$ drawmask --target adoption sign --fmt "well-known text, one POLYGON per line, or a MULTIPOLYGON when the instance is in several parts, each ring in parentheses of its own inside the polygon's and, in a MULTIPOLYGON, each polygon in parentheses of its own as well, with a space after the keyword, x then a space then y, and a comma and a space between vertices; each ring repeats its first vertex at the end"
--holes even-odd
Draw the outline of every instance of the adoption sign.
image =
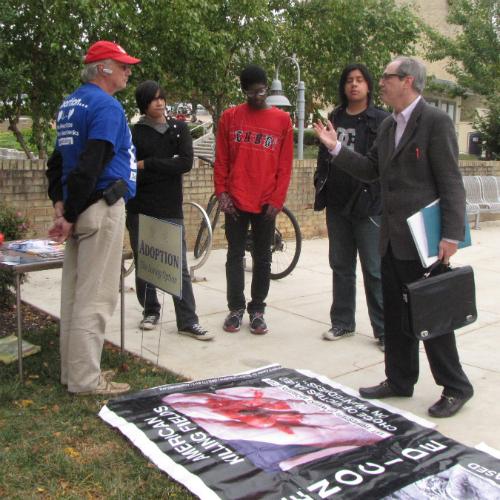
POLYGON ((273 366, 238 375, 157 387, 111 401, 100 410, 99 417, 118 429, 156 465, 202 499, 277 499, 281 500, 348 499, 443 499, 500 498, 500 461, 488 453, 467 447, 434 431, 428 422, 384 404, 363 400, 353 391, 312 372, 273 366))
POLYGON ((182 226, 171 222, 144 215, 139 213, 138 254, 137 271, 138 277, 164 291, 180 298, 182 297, 182 226))

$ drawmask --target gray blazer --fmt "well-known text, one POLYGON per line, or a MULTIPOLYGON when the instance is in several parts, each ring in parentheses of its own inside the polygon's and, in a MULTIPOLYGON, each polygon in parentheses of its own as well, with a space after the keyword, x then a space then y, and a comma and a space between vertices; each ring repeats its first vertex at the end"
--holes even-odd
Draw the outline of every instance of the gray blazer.
POLYGON ((339 167, 359 179, 368 181, 380 178, 382 190, 382 220, 379 252, 384 255, 390 242, 394 256, 401 260, 419 260, 418 254, 407 223, 408 217, 439 197, 442 217, 441 224, 442 237, 460 241, 464 240, 465 202, 465 192, 462 177, 458 167, 458 146, 453 122, 446 113, 428 104, 422 98, 414 110, 396 150, 394 146, 396 124, 391 115, 379 126, 376 142, 365 157, 343 147, 333 161, 339 167))

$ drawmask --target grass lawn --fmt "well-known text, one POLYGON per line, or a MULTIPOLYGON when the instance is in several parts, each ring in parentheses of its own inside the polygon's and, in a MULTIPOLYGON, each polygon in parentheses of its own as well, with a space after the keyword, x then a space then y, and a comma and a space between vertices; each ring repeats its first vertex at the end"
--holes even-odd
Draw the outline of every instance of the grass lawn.
MULTIPOLYGON (((19 499, 33 498, 50 499, 194 499, 188 491, 161 472, 135 449, 123 436, 103 422, 96 414, 106 402, 105 396, 71 396, 59 382, 59 365, 57 324, 25 333, 26 340, 43 347, 40 353, 24 358, 25 385, 20 385, 17 378, 17 363, 7 365, 0 363, 0 498, 19 499)), ((103 356, 102 368, 118 370, 117 380, 130 383, 134 391, 167 383, 180 382, 179 378, 136 357, 120 353, 118 348, 106 346, 103 356)))
MULTIPOLYGON (((0 132, 0 148, 6 148, 10 149, 21 150, 21 148, 14 135, 11 131, 0 132)), ((30 130, 23 130, 22 133, 27 142, 29 140, 30 130)))
MULTIPOLYGON (((10 131, 0 131, 0 148, 5 148, 17 150, 22 151, 21 147, 13 133, 10 131)), ((31 135, 31 128, 26 128, 21 130, 23 136, 26 142, 32 151, 37 155, 37 151, 34 145, 30 143, 31 135)), ((48 151, 49 156, 51 154, 55 140, 56 133, 55 130, 51 130, 51 140, 49 140, 48 151)))

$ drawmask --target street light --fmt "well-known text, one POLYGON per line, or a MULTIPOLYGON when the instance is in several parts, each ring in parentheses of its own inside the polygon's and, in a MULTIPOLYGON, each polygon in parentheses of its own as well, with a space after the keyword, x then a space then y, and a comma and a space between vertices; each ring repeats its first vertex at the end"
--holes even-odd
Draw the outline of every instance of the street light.
POLYGON ((290 56, 292 57, 286 57, 281 60, 276 69, 275 78, 272 83, 269 95, 266 100, 266 104, 273 106, 291 106, 291 105, 287 97, 283 93, 281 81, 279 79, 279 68, 282 62, 289 59, 295 66, 297 70, 298 79, 297 80, 297 104, 296 104, 298 124, 298 135, 297 156, 299 160, 303 160, 303 144, 304 132, 305 110, 305 87, 304 82, 300 80, 300 68, 295 55, 290 56))

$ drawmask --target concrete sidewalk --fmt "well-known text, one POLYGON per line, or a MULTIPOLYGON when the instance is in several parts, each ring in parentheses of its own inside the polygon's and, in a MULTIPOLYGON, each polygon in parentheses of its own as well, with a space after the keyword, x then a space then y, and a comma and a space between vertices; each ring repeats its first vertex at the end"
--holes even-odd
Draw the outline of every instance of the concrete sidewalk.
MULTIPOLYGON (((358 271, 357 318, 356 336, 336 342, 328 342, 321 339, 321 334, 329 328, 329 310, 331 302, 331 271, 328 264, 328 241, 324 239, 304 241, 298 266, 289 277, 271 283, 266 319, 271 333, 261 337, 249 334, 247 315, 242 330, 234 335, 222 331, 222 323, 227 312, 225 290, 225 250, 213 251, 207 263, 196 275, 207 279, 193 285, 201 324, 216 334, 214 341, 202 342, 177 334, 172 299, 165 293, 162 318, 157 330, 142 333, 138 327, 142 311, 135 296, 132 276, 127 278, 125 348, 155 362, 168 369, 191 379, 199 379, 232 374, 274 363, 287 367, 308 369, 355 389, 375 384, 385 379, 383 356, 372 337, 365 301, 361 276, 358 271)), ((500 293, 500 221, 484 222, 479 230, 472 232, 473 246, 460 251, 452 261, 455 266, 471 264, 475 272, 479 320, 456 334, 463 365, 475 388, 475 396, 456 417, 443 420, 434 419, 439 431, 465 444, 473 446, 482 441, 500 450, 500 435, 494 430, 500 418, 500 405, 497 401, 500 384, 500 306, 500 293)), ((23 299, 56 316, 59 312, 61 270, 30 273, 22 289, 23 299)), ((442 389, 433 382, 425 354, 421 347, 421 375, 413 398, 389 399, 388 403, 430 420, 426 409, 439 398, 442 389)), ((120 341, 119 306, 108 328, 107 338, 118 346, 120 341)))

